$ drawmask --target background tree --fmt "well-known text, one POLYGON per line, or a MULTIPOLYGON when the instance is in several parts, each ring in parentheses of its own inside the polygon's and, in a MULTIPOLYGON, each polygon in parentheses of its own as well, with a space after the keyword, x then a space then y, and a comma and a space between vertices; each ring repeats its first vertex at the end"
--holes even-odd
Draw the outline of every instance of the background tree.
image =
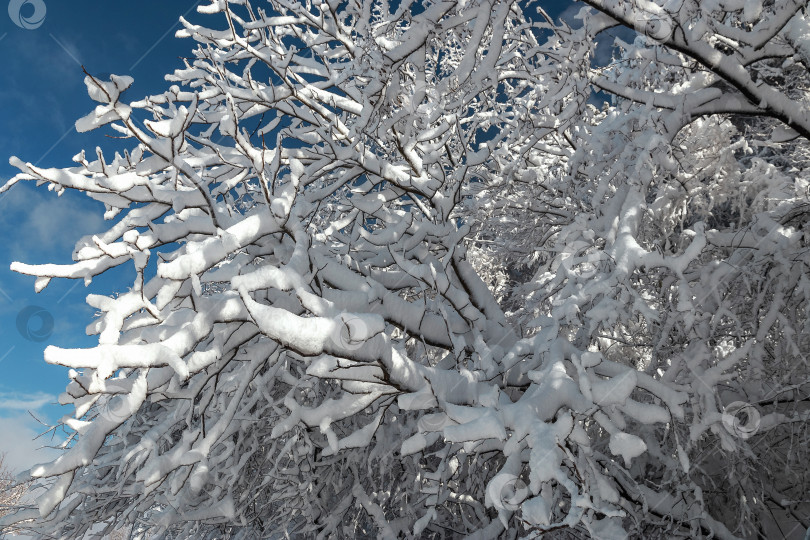
POLYGON ((5 454, 0 454, 0 518, 14 511, 20 502, 27 489, 27 485, 17 482, 13 473, 5 463, 5 454))
POLYGON ((554 22, 539 8, 515 2, 278 2, 213 2, 199 11, 217 16, 217 30, 187 23, 179 34, 199 44, 165 93, 130 103, 120 101, 130 77, 85 78, 95 110, 76 124, 81 131, 109 126, 134 144, 124 155, 78 154, 74 168, 44 169, 13 159, 22 172, 5 186, 32 179, 56 191, 79 189, 106 205, 110 229, 77 242, 72 265, 12 266, 35 277, 38 291, 56 277, 86 280, 132 260, 138 275, 131 289, 113 298, 88 295, 101 316, 88 328, 100 338, 93 350, 46 349, 45 361, 71 367, 71 382, 60 400, 77 408, 63 423, 76 432, 63 456, 29 471, 49 489, 34 508, 21 508, 0 525, 31 519, 34 534, 79 537, 95 522, 173 537, 300 535, 362 537, 625 537, 766 536, 786 517, 806 529, 807 367, 808 256, 806 156, 810 123, 806 101, 807 23, 802 2, 611 2, 587 0, 578 25, 554 22), (592 60, 601 35, 620 24, 640 33, 607 67, 592 60), (601 109, 591 104, 596 89, 613 97, 601 109))

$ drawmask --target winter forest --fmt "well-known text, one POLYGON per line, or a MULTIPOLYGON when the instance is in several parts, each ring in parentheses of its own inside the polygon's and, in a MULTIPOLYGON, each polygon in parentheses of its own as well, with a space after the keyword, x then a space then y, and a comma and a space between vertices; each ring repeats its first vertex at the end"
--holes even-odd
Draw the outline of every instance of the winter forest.
POLYGON ((17 498, 0 519, 0 528, 38 538, 102 538, 124 530, 123 538, 200 539, 309 538, 450 539, 803 538, 810 525, 810 312, 810 16, 806 0, 582 0, 572 22, 547 15, 548 0, 208 0, 198 8, 206 25, 181 20, 189 51, 157 96, 123 96, 133 78, 86 75, 89 114, 75 122, 78 131, 100 130, 124 140, 126 152, 100 148, 80 152, 64 169, 33 166, 24 156, 10 158, 19 173, 0 190, 28 181, 59 194, 74 189, 104 204, 107 229, 76 240, 71 264, 12 264, 40 292, 55 278, 84 281, 98 317, 85 322, 99 344, 87 350, 48 345, 43 361, 71 368, 60 403, 74 407, 61 422, 71 434, 58 457, 17 477, 37 490, 36 498, 17 498), (112 297, 92 293, 93 278, 121 264, 134 267, 135 282, 112 297))

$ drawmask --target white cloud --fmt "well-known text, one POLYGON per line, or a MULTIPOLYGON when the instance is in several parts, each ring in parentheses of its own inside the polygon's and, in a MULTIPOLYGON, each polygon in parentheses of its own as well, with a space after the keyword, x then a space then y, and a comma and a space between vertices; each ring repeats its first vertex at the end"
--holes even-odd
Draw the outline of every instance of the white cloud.
POLYGON ((105 229, 100 207, 95 203, 89 201, 82 195, 71 193, 58 198, 44 187, 34 188, 26 183, 15 186, 0 199, 3 214, 0 218, 0 230, 7 231, 6 238, 12 240, 13 244, 10 251, 16 260, 26 260, 25 255, 58 253, 62 257, 68 255, 81 236, 92 233, 103 232, 105 229))
POLYGON ((0 392, 0 411, 4 410, 25 411, 30 410, 34 411, 45 405, 56 402, 56 397, 52 395, 42 392, 38 392, 34 394, 6 393, 0 392))
POLYGON ((25 226, 36 233, 38 241, 42 247, 62 247, 58 245, 66 243, 72 246, 72 242, 79 239, 77 234, 65 235, 61 233, 64 231, 72 231, 82 233, 101 232, 103 219, 96 213, 89 213, 78 205, 70 204, 65 200, 59 200, 53 196, 41 201, 33 207, 25 226))
POLYGON ((26 414, 10 417, 0 417, 0 453, 5 454, 4 464, 11 470, 16 473, 29 469, 35 465, 53 460, 58 455, 57 451, 50 448, 41 448, 46 444, 51 444, 50 435, 46 435, 36 440, 34 439, 46 429, 26 414))
POLYGON ((30 468, 34 465, 51 461, 57 457, 58 452, 51 448, 45 448, 46 445, 54 446, 60 442, 53 439, 50 434, 37 438, 49 428, 37 421, 28 411, 40 416, 37 411, 43 407, 56 401, 56 396, 43 392, 28 393, 8 391, 0 391, 0 454, 5 454, 4 465, 16 473, 30 468))

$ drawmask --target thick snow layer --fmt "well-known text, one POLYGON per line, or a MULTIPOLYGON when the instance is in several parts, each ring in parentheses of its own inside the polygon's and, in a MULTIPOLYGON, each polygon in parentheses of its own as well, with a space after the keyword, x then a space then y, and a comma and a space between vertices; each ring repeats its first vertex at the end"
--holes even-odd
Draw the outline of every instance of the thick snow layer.
POLYGON ((647 450, 646 444, 637 436, 623 432, 618 432, 611 435, 610 439, 609 448, 613 454, 622 456, 626 464, 629 466, 631 459, 639 456, 647 450))

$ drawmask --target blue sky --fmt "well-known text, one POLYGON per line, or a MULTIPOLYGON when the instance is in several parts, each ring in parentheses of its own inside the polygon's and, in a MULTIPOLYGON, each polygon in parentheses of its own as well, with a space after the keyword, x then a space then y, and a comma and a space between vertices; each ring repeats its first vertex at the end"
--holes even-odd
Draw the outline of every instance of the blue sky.
MULTIPOLYGON (((8 14, 0 9, 0 71, 3 75, 0 98, 0 181, 4 182, 18 171, 7 163, 10 155, 44 167, 70 167, 72 157, 82 149, 110 148, 112 142, 100 133, 78 134, 73 127, 75 120, 89 112, 95 104, 86 96, 81 64, 91 72, 133 75, 132 99, 165 89, 163 75, 181 65, 178 56, 188 55, 194 43, 173 37, 181 14, 192 20, 201 20, 193 8, 198 2, 187 0, 142 0, 138 2, 93 2, 86 0, 11 0, 8 14), (11 18, 19 13, 18 23, 35 28, 20 28, 11 18)), ((133 276, 129 268, 97 278, 87 290, 80 281, 56 280, 41 294, 34 294, 32 278, 9 271, 11 261, 69 263, 74 242, 85 234, 101 231, 103 206, 79 194, 65 193, 60 199, 46 189, 25 183, 0 196, 0 417, 0 452, 7 452, 10 465, 22 469, 48 457, 46 452, 34 450, 51 440, 30 441, 44 429, 34 421, 28 410, 51 425, 73 408, 54 405, 67 380, 65 369, 45 364, 41 355, 48 343, 66 347, 92 347, 96 341, 84 333, 92 319, 94 310, 83 302, 87 292, 106 294, 128 287, 133 276)))
MULTIPOLYGON (((118 145, 100 133, 78 134, 73 127, 75 120, 88 113, 94 105, 86 95, 81 64, 91 73, 133 75, 135 83, 128 93, 131 100, 166 89, 163 75, 182 65, 178 57, 188 55, 194 42, 173 37, 181 14, 193 21, 203 20, 194 7, 203 0, 144 0, 137 2, 93 2, 86 0, 10 0, 8 15, 0 10, 0 73, 4 74, 0 94, 0 179, 3 183, 18 171, 7 163, 10 155, 46 168, 72 166, 71 157, 85 148, 90 154, 97 145, 107 150, 118 145)), ((85 334, 85 328, 93 319, 93 310, 84 301, 86 293, 107 294, 128 288, 135 273, 128 267, 98 277, 88 289, 79 281, 55 279, 43 293, 34 294, 32 278, 9 271, 11 261, 69 263, 74 242, 84 235, 101 231, 103 206, 79 194, 67 192, 60 199, 46 189, 24 182, 0 197, 0 410, 0 452, 8 453, 7 463, 20 470, 50 457, 46 451, 36 449, 54 439, 31 440, 45 428, 36 422, 28 411, 52 426, 73 408, 56 406, 57 395, 66 388, 66 369, 45 364, 41 354, 49 343, 65 347, 92 347, 97 341, 85 334)), ((567 15, 573 14, 569 0, 544 2, 553 16, 568 8, 567 15)))

